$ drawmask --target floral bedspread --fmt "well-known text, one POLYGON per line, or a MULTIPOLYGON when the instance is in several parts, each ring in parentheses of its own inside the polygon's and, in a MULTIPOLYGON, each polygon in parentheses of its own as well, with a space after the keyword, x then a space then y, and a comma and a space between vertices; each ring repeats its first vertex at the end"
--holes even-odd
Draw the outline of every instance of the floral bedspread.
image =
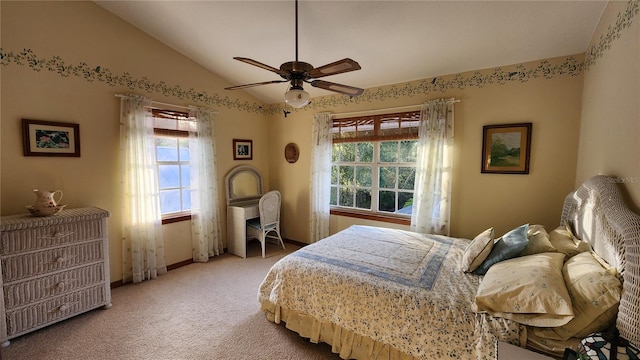
POLYGON ((268 302, 310 315, 321 321, 330 322, 361 335, 392 346, 419 359, 496 359, 496 339, 519 345, 524 334, 518 323, 471 312, 471 305, 480 282, 480 277, 462 272, 460 265, 462 254, 470 240, 416 233, 400 230, 356 225, 286 256, 272 267, 260 287, 258 299, 261 303, 268 302))

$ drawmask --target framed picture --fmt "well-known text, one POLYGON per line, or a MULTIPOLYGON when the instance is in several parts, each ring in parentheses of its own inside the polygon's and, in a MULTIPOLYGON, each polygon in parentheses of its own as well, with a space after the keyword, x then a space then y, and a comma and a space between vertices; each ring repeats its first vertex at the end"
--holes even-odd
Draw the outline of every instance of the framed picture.
POLYGON ((23 148, 24 156, 51 156, 80 157, 80 145, 79 124, 59 122, 22 119, 23 139, 23 148))
POLYGON ((234 160, 252 160, 252 140, 237 139, 233 139, 234 160))
POLYGON ((518 123, 520 124, 488 125, 483 127, 483 140, 481 173, 487 173, 510 174, 529 174, 530 147, 532 123, 518 123))

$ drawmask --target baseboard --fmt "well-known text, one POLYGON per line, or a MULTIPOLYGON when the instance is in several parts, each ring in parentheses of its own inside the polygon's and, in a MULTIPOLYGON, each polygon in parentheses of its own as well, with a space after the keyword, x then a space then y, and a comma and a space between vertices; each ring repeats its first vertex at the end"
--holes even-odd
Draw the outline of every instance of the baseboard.
MULTIPOLYGON (((176 269, 193 263, 192 258, 187 260, 181 261, 167 266, 167 271, 175 270, 176 269)), ((298 246, 303 247, 309 245, 309 244, 289 239, 284 238, 283 240, 285 243, 289 243, 298 246)), ((125 285, 122 280, 118 280, 110 283, 110 286, 112 289, 121 286, 125 285)), ((226 255, 228 252, 228 248, 224 248, 223 250, 226 255)))
MULTIPOLYGON (((169 265, 167 265, 167 271, 175 270, 176 269, 193 263, 193 259, 190 259, 169 265)), ((125 285, 122 280, 118 280, 118 281, 111 282, 110 285, 111 289, 121 286, 125 285)))
POLYGON ((283 241, 286 243, 290 243, 297 246, 303 247, 309 245, 308 243, 305 243, 289 239, 284 238, 283 241))

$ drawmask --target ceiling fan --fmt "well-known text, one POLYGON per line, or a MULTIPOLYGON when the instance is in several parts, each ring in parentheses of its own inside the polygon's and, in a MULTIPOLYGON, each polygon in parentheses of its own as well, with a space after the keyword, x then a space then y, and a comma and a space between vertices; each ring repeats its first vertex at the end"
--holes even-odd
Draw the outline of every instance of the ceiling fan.
POLYGON ((278 74, 284 80, 276 80, 233 86, 224 89, 231 90, 241 89, 263 85, 287 82, 291 82, 291 87, 285 94, 285 103, 299 109, 309 103, 309 95, 303 88, 303 82, 309 83, 312 86, 354 97, 361 95, 364 90, 360 88, 317 79, 323 77, 362 69, 360 65, 354 60, 347 58, 316 68, 309 63, 298 61, 298 0, 295 0, 295 61, 286 62, 281 65, 279 69, 251 59, 242 57, 234 57, 234 59, 248 64, 253 65, 278 74))

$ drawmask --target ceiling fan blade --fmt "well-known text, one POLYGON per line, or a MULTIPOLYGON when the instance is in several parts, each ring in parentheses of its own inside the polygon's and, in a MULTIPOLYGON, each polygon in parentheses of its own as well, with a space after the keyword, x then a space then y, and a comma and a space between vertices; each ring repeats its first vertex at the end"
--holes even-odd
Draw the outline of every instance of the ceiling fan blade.
POLYGON ((309 82, 312 86, 320 88, 327 90, 336 92, 353 97, 359 96, 363 93, 364 89, 346 85, 320 80, 316 80, 309 82))
POLYGON ((286 72, 285 72, 281 70, 265 64, 252 59, 241 57, 234 57, 234 59, 248 64, 256 66, 275 73, 282 76, 283 74, 286 75, 286 72))
POLYGON ((361 69, 360 65, 355 61, 348 58, 340 60, 317 68, 309 72, 309 78, 318 78, 331 75, 352 71, 359 70, 361 69))
POLYGON ((248 88, 263 85, 272 84, 277 83, 288 82, 288 80, 275 80, 271 81, 269 81, 261 82, 235 86, 227 87, 226 86, 225 90, 234 90, 248 88))

